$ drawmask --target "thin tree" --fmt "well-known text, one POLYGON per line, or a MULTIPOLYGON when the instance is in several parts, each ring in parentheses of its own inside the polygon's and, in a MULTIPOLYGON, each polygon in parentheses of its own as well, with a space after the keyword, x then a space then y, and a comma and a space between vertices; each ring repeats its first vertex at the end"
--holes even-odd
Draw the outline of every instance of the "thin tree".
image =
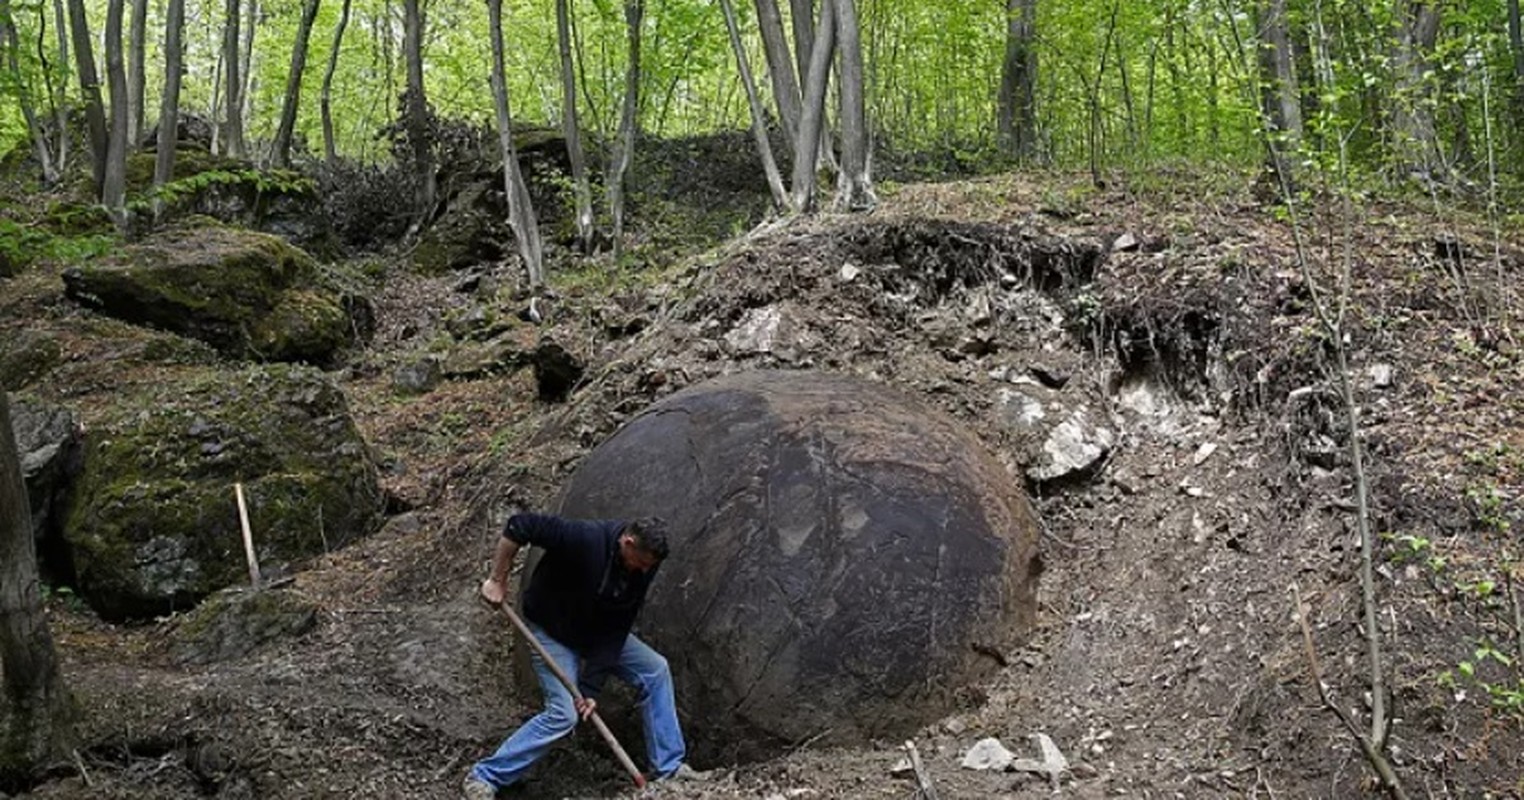
MULTIPOLYGON (((252 108, 254 92, 257 85, 256 75, 253 67, 255 60, 255 40, 261 15, 261 8, 259 0, 247 0, 244 4, 244 21, 242 25, 243 40, 240 48, 241 58, 240 73, 242 84, 240 95, 241 109, 241 120, 246 124, 252 117, 252 108)), ((247 149, 247 131, 245 131, 245 144, 247 149)))
POLYGON ((570 0, 556 0, 556 13, 562 99, 562 126, 572 173, 577 241, 583 253, 591 250, 595 231, 593 216, 590 184, 587 169, 577 105, 576 77, 574 69, 570 12, 570 0))
MULTIPOLYGON (((183 70, 183 49, 184 10, 185 0, 168 0, 165 34, 165 78, 164 89, 161 97, 153 180, 155 190, 169 182, 172 178, 178 138, 179 103, 183 70)), ((155 219, 162 213, 162 200, 156 196, 153 205, 155 219)))
MULTIPOLYGON (((814 25, 816 14, 814 8, 814 0, 789 0, 791 22, 794 34, 794 49, 798 79, 802 83, 807 80, 813 45, 816 37, 814 25)), ((801 109, 806 88, 801 84, 801 109)))
POLYGON ((544 285, 542 243, 528 190, 519 167, 513 137, 511 108, 505 79, 504 46, 502 31, 502 0, 487 0, 492 52, 491 80, 503 167, 505 191, 509 212, 509 221, 525 265, 531 287, 537 289, 544 285))
POLYGON ((122 25, 125 0, 109 0, 104 32, 104 46, 110 101, 110 124, 106 164, 101 194, 101 201, 118 225, 125 229, 127 222, 125 203, 125 178, 129 131, 129 110, 123 52, 122 25))
POLYGON ((835 4, 829 0, 822 0, 820 18, 811 47, 811 58, 806 79, 803 110, 798 137, 794 147, 796 155, 792 178, 793 207, 803 212, 813 211, 816 203, 816 167, 822 139, 825 105, 831 61, 835 45, 835 4))
POLYGON ((429 111, 424 87, 422 45, 425 21, 419 0, 404 0, 404 52, 407 82, 405 127, 412 151, 416 190, 415 198, 419 216, 419 225, 425 224, 432 216, 437 190, 432 148, 432 133, 429 121, 429 111))
POLYGON ((294 42, 281 114, 272 150, 271 158, 274 166, 284 168, 289 166, 291 145, 300 98, 302 79, 304 72, 311 32, 319 9, 320 0, 304 0, 298 28, 294 42))
POLYGON ((1269 167, 1283 173, 1292 184, 1291 162, 1284 157, 1288 152, 1294 154, 1301 141, 1303 128, 1298 82, 1287 15, 1287 0, 1262 0, 1256 7, 1258 35, 1257 42, 1262 112, 1270 128, 1271 135, 1277 137, 1279 146, 1268 152, 1280 160, 1269 167))
POLYGON ((324 142, 325 162, 332 168, 337 161, 334 129, 331 112, 331 93, 344 34, 350 17, 351 0, 343 0, 339 21, 336 26, 322 84, 320 99, 320 111, 324 142))
POLYGON ((145 61, 145 47, 148 0, 132 0, 132 12, 128 42, 127 69, 129 146, 134 149, 142 142, 144 133, 145 61))
POLYGON ((629 55, 619 129, 606 183, 616 257, 622 255, 625 205, 625 181, 633 156, 639 104, 639 91, 641 79, 641 34, 645 5, 644 0, 625 0, 625 13, 629 55))
POLYGON ((1524 25, 1521 20, 1520 0, 1507 0, 1508 34, 1512 54, 1513 71, 1515 128, 1524 131, 1524 25))
MULTIPOLYGON (((49 66, 45 51, 45 44, 41 36, 38 42, 39 58, 44 68, 45 79, 48 83, 55 123, 56 144, 53 149, 55 160, 55 174, 61 174, 67 163, 69 151, 69 109, 68 90, 69 34, 63 0, 53 0, 54 26, 60 66, 56 70, 49 66)), ((40 28, 46 28, 45 10, 39 5, 38 9, 40 28)))
POLYGON ((998 133, 1001 144, 1010 155, 1022 161, 1032 160, 1036 152, 1036 74, 1038 66, 1038 55, 1035 43, 1036 0, 1007 0, 1006 15, 1006 43, 998 102, 998 133))
MULTIPOLYGON (((752 131, 775 207, 779 210, 791 210, 789 197, 776 163, 767 134, 765 112, 759 97, 736 19, 735 12, 730 0, 720 0, 721 5, 732 48, 734 52, 750 108, 752 131)), ((790 63, 786 52, 783 63, 790 63)))
POLYGON ((855 0, 831 0, 836 9, 835 17, 840 63, 839 89, 842 159, 835 205, 840 210, 866 210, 875 207, 878 201, 871 182, 871 157, 865 109, 865 76, 855 0))
POLYGON ((5 704, 0 710, 0 778, 11 780, 33 773, 36 769, 59 761, 71 750, 74 709, 62 677, 41 600, 33 531, 17 446, 14 438, 7 393, 0 389, 0 672, 4 672, 5 704))
POLYGON ((75 58, 77 75, 84 107, 92 158, 91 162, 94 191, 98 198, 105 182, 108 139, 105 114, 93 52, 92 37, 89 29, 84 0, 68 0, 71 35, 75 58))
POLYGON ((243 83, 240 77, 239 64, 240 0, 225 0, 221 63, 223 67, 223 96, 224 118, 222 126, 222 136, 225 152, 237 158, 246 156, 242 118, 242 95, 243 83))
POLYGON ((6 65, 33 146, 34 154, 42 171, 44 185, 51 186, 56 183, 58 176, 45 132, 34 108, 28 88, 23 79, 18 56, 20 45, 9 0, 0 0, 0 47, 6 51, 7 57, 6 65))
MULTIPOLYGON (((791 143, 796 136, 802 112, 802 101, 794 57, 789 46, 777 0, 754 0, 772 88, 786 136, 791 143)), ((741 49, 737 49, 737 58, 743 58, 741 49)))
POLYGON ((1433 110, 1432 96, 1434 75, 1429 62, 1437 41, 1441 17, 1438 3, 1425 0, 1396 0, 1396 37, 1392 58, 1396 90, 1392 105, 1392 124, 1394 137, 1394 154, 1399 175, 1416 175, 1432 179, 1441 165, 1438 150, 1438 136, 1433 110))

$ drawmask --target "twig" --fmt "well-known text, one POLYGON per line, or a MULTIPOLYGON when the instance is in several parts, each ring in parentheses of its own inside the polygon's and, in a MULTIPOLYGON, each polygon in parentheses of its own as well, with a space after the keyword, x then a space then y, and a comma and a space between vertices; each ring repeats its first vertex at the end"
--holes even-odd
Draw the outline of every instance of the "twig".
POLYGON ((1323 705, 1335 714, 1348 731, 1356 740, 1365 756, 1383 783, 1397 800, 1408 800, 1408 796, 1390 763, 1350 715, 1333 701, 1323 680, 1307 617, 1306 609, 1302 602, 1298 585, 1292 584, 1295 607, 1295 615, 1299 623, 1311 675, 1323 705))
POLYGON ((93 787, 93 781, 85 767, 83 760, 78 750, 75 749, 71 751, 74 763, 86 787, 93 787))
POLYGON ((918 787, 917 795, 925 800, 937 800, 937 796, 928 774, 925 769, 913 740, 907 740, 904 746, 908 753, 912 768, 914 771, 918 787))
POLYGON ((1514 618, 1514 635, 1516 648, 1518 652, 1517 659, 1518 664, 1524 664, 1524 613, 1521 609, 1516 586, 1514 582, 1511 568, 1505 571, 1505 579, 1508 585, 1508 590, 1514 618))
POLYGON ((252 533, 249 521, 247 508, 241 482, 236 482, 235 491, 242 533, 242 539, 249 571, 251 586, 256 589, 260 588, 261 582, 261 573, 255 552, 252 533))

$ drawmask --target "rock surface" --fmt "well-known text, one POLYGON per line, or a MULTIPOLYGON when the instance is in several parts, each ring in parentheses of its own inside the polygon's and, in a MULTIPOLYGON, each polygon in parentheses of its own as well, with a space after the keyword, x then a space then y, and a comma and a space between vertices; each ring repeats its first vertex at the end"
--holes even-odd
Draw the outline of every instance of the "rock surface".
POLYGON ((277 237, 213 225, 185 226, 167 230, 143 243, 126 247, 115 257, 64 272, 68 297, 124 321, 168 330, 205 341, 231 357, 273 361, 306 361, 325 365, 369 331, 371 315, 367 298, 340 289, 310 256, 277 237))
POLYGON ((172 635, 172 650, 177 661, 186 664, 206 664, 240 658, 273 641, 305 634, 317 625, 317 604, 293 592, 276 590, 254 591, 245 588, 221 591, 179 621, 172 635))
POLYGON ((83 468, 70 503, 65 533, 72 548, 81 593, 101 615, 113 619, 148 616, 186 608, 220 588, 248 580, 232 484, 243 481, 259 562, 266 572, 367 535, 379 526, 384 503, 372 457, 349 415, 344 395, 314 369, 274 364, 233 373, 210 372, 120 398, 112 416, 87 432, 83 468))
POLYGON ((656 404, 589 455, 563 492, 562 512, 579 517, 662 515, 672 524, 673 550, 652 590, 640 629, 671 661, 693 742, 710 758, 753 759, 819 734, 841 743, 905 734, 947 712, 956 691, 994 664, 972 646, 1006 647, 1025 634, 1034 619, 1036 523, 1026 498, 978 441, 950 418, 872 382, 844 375, 810 371, 758 371, 724 377, 687 389, 656 404))

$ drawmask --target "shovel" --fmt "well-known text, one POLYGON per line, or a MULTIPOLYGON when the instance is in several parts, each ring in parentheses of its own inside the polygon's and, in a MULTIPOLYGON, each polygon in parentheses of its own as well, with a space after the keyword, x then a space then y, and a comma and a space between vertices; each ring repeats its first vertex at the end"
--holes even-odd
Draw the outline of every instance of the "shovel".
MULTIPOLYGON (((571 694, 575 701, 583 701, 584 697, 578 688, 529 629, 518 613, 517 614, 506 600, 498 605, 507 616, 522 637, 532 646, 534 650, 571 694)), ((646 779, 595 710, 588 718, 611 749, 620 763, 633 779, 638 790, 646 787, 646 779)))

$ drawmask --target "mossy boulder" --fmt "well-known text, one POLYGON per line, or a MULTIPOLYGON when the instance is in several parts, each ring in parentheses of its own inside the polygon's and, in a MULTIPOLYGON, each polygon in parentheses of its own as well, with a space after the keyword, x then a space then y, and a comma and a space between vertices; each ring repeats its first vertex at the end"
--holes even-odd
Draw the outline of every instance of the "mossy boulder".
POLYGON ((503 258, 512 237, 501 202, 501 191, 495 191, 492 181, 488 178, 474 181, 463 188, 449 201, 443 214, 422 235, 411 257, 416 268, 422 274, 435 275, 503 258))
POLYGON ((26 330, 0 330, 0 389, 15 391, 25 388, 50 372, 61 363, 62 357, 61 349, 55 337, 41 332, 26 330))
POLYGON ((81 593, 101 615, 114 619, 145 617, 188 607, 215 591, 248 579, 234 492, 234 482, 243 482, 259 564, 269 572, 371 534, 381 523, 384 503, 373 458, 350 417, 344 395, 316 369, 292 365, 266 365, 231 373, 199 369, 120 400, 87 431, 82 470, 69 505, 64 531, 72 550, 81 593))
POLYGON ((275 236, 216 225, 203 224, 174 227, 106 258, 64 272, 66 294, 78 302, 128 322, 168 330, 207 342, 230 357, 273 361, 305 361, 322 365, 334 363, 339 352, 369 333, 370 302, 360 294, 342 289, 338 277, 322 268, 306 253, 275 236))
POLYGON ((231 588, 215 594, 189 614, 179 620, 172 634, 172 650, 177 661, 183 664, 207 664, 240 658, 271 642, 303 635, 317 626, 316 603, 296 592, 280 590, 257 591, 244 588, 231 588))

